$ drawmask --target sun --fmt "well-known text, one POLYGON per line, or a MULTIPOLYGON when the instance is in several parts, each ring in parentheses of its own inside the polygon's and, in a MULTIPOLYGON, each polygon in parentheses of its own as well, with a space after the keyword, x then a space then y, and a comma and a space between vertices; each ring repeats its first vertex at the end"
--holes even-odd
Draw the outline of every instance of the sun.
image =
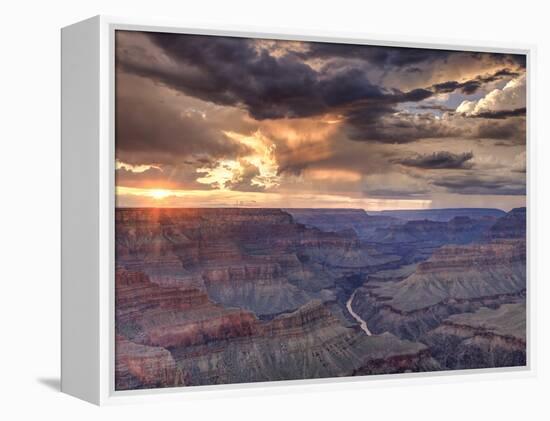
POLYGON ((163 199, 169 196, 170 194, 171 193, 167 190, 161 189, 154 189, 149 192, 149 195, 153 198, 158 200, 163 199))

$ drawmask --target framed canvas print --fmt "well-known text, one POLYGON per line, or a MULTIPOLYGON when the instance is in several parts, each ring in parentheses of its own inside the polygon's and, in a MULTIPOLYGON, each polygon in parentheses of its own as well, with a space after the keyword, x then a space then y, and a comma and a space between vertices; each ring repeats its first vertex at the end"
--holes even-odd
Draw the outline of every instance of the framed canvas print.
POLYGON ((255 385, 288 387, 355 380, 428 378, 443 374, 505 375, 530 369, 527 195, 530 48, 468 46, 298 33, 255 32, 224 28, 196 29, 98 17, 62 29, 62 390, 95 403, 170 396, 180 399, 191 391, 227 391, 255 385))

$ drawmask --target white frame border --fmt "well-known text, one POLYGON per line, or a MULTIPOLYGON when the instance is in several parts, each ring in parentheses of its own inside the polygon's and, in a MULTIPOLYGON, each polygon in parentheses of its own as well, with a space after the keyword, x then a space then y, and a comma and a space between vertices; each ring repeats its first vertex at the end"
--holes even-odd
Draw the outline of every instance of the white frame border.
POLYGON ((159 20, 98 16, 100 32, 100 108, 99 183, 99 249, 100 383, 99 404, 122 404, 144 402, 157 402, 208 399, 214 397, 236 397, 303 392, 347 390, 361 388, 425 385, 536 377, 536 337, 532 334, 535 328, 535 308, 536 286, 532 279, 534 264, 533 245, 534 241, 532 229, 536 214, 534 191, 535 153, 533 115, 536 46, 532 45, 446 39, 432 39, 423 37, 379 36, 370 34, 282 28, 269 28, 239 25, 185 24, 168 20, 159 20), (114 99, 114 30, 127 30, 290 40, 438 49, 520 54, 525 54, 527 60, 527 199, 527 365, 523 367, 477 369, 419 373, 394 374, 252 383, 153 389, 129 391, 114 391, 115 364, 114 347, 114 215, 115 204, 114 167, 115 162, 114 99))

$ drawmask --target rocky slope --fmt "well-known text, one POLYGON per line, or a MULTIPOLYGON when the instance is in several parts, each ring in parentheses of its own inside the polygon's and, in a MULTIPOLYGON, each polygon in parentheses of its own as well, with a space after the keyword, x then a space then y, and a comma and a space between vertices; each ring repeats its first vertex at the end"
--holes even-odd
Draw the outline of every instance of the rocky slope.
POLYGON ((437 326, 451 314, 473 311, 483 306, 497 306, 502 303, 515 302, 525 295, 525 245, 524 241, 500 240, 491 243, 462 246, 445 246, 436 251, 430 259, 418 265, 414 273, 403 280, 395 282, 369 282, 356 293, 357 301, 354 307, 363 319, 367 320, 372 331, 377 333, 389 331, 405 338, 416 339, 427 331, 437 326))
POLYGON ((145 274, 118 269, 117 273, 116 308, 117 341, 116 346, 116 390, 184 385, 195 385, 342 376, 371 372, 384 373, 436 369, 440 366, 430 356, 425 345, 399 339, 389 334, 369 338, 359 328, 346 326, 330 311, 330 305, 319 300, 310 301, 293 312, 280 315, 269 321, 262 322, 254 314, 239 309, 222 307, 210 301, 203 291, 154 285, 145 274))
POLYGON ((171 352, 192 385, 266 381, 343 376, 365 373, 371 367, 377 367, 380 373, 403 372, 409 370, 420 371, 440 368, 438 363, 430 357, 426 346, 417 343, 401 340, 390 334, 374 337, 368 337, 358 329, 346 327, 319 300, 308 303, 293 313, 285 314, 262 324, 260 332, 249 340, 221 340, 207 349, 203 347, 186 347, 172 348, 171 352))
POLYGON ((414 272, 402 279, 373 275, 363 288, 357 291, 354 307, 355 311, 368 321, 369 328, 376 333, 389 331, 401 337, 416 340, 428 331, 437 327, 450 315, 475 311, 484 306, 495 308, 502 304, 522 302, 525 296, 526 280, 526 257, 525 224, 521 222, 521 211, 513 210, 495 222, 483 232, 477 242, 465 245, 445 245, 436 249, 429 259, 416 265, 414 272))
POLYGON ((430 259, 418 265, 414 273, 401 282, 385 285, 376 290, 378 295, 389 298, 385 303, 401 311, 406 312, 431 306, 445 300, 465 300, 518 292, 525 288, 525 243, 521 241, 511 241, 502 240, 484 244, 478 244, 466 246, 444 246, 437 250, 430 259))
POLYGON ((185 384, 181 376, 181 372, 177 368, 176 363, 170 352, 164 348, 141 345, 129 341, 117 334, 115 347, 116 351, 116 358, 115 377, 117 390, 125 390, 162 387, 173 387, 185 384))
POLYGON ((167 347, 207 344, 211 338, 222 336, 227 338, 253 335, 257 329, 258 319, 254 314, 237 308, 227 308, 212 302, 204 291, 193 288, 160 286, 154 283, 142 272, 135 272, 119 269, 116 274, 116 328, 118 333, 136 343, 145 345, 167 347))
POLYGON ((492 227, 488 231, 485 236, 488 239, 508 238, 519 239, 525 239, 526 227, 526 207, 513 209, 503 217, 498 219, 492 227))
POLYGON ((467 313, 450 316, 440 326, 426 334, 421 340, 429 345, 432 353, 444 369, 484 368, 491 367, 521 366, 526 364, 526 307, 524 302, 513 304, 505 304, 496 309, 491 309, 483 307, 473 313, 467 313))

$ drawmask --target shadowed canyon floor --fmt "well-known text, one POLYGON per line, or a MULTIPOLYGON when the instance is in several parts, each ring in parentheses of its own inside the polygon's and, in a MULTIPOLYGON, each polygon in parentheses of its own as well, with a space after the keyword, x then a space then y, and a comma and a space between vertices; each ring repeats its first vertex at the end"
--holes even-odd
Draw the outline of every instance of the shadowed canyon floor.
POLYGON ((525 311, 526 274, 525 208, 515 209, 508 213, 492 209, 460 209, 419 211, 372 213, 351 209, 255 209, 117 208, 116 219, 116 390, 378 374, 521 365, 526 364, 525 311))

